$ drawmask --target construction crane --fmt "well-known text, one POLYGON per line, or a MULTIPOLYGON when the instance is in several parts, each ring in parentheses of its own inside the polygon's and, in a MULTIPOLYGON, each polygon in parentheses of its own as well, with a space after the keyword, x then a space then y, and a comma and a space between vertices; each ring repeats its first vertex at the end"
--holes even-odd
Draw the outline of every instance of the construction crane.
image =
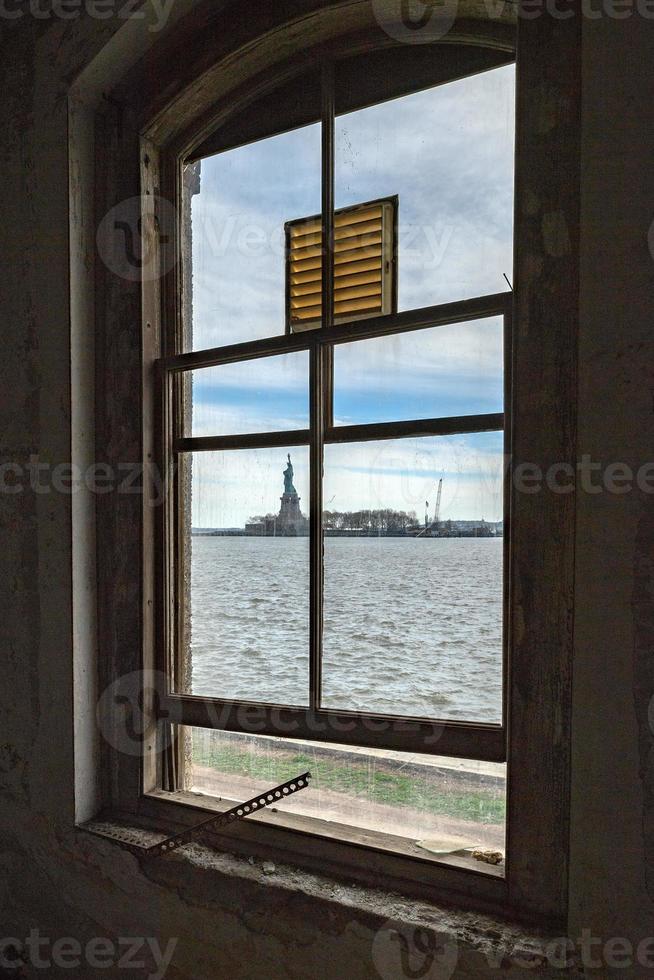
POLYGON ((425 519, 424 526, 416 535, 416 537, 425 536, 431 536, 438 533, 440 517, 440 510, 443 478, 441 478, 438 484, 436 500, 432 520, 430 523, 428 514, 429 502, 425 501, 425 519))
POLYGON ((438 485, 437 496, 433 517, 432 526, 437 529, 439 524, 440 518, 440 511, 442 488, 443 479, 441 478, 438 485))

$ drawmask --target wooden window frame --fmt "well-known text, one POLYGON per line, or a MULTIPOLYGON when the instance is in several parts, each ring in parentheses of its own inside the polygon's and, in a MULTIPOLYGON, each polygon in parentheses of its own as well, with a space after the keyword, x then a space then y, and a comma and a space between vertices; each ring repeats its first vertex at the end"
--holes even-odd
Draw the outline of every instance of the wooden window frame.
MULTIPOLYGON (((507 435, 504 413, 432 418, 338 426, 328 421, 333 391, 328 374, 332 350, 339 344, 437 328, 476 319, 503 318, 506 388, 510 392, 511 317, 512 293, 503 293, 347 323, 219 348, 171 355, 160 362, 167 416, 172 417, 174 405, 183 405, 184 399, 174 383, 177 377, 198 368, 246 362, 275 354, 308 351, 310 359, 310 428, 220 436, 184 437, 178 432, 171 435, 172 459, 164 462, 175 483, 163 542, 171 549, 169 564, 177 567, 176 583, 168 597, 169 617, 173 621, 184 600, 184 576, 179 574, 183 559, 183 474, 174 459, 185 453, 297 446, 308 446, 310 459, 310 675, 308 708, 196 696, 168 691, 161 708, 178 723, 241 732, 246 718, 258 734, 275 735, 287 730, 290 737, 497 762, 506 762, 505 697, 501 724, 432 720, 321 708, 321 658, 322 620, 322 592, 322 474, 324 445, 405 438, 456 435, 500 431, 507 435)), ((167 640, 183 660, 184 630, 180 626, 167 640)), ((507 493, 504 507, 505 549, 511 541, 507 493)), ((506 647, 503 643, 503 675, 506 671, 506 647)))
MULTIPOLYGON (((472 872, 458 860, 417 860, 345 828, 316 847, 316 836, 301 818, 262 813, 215 838, 217 845, 251 854, 253 847, 320 870, 402 890, 557 926, 564 921, 567 908, 567 837, 568 829, 572 578, 574 562, 574 506, 571 497, 518 497, 512 491, 507 622, 512 655, 507 687, 508 833, 506 875, 472 872), (523 556, 533 554, 533 541, 540 542, 539 565, 531 569, 523 556)), ((511 363, 510 432, 513 468, 521 462, 575 461, 575 349, 578 275, 579 73, 578 24, 542 18, 519 23, 518 52, 515 255, 511 363), (568 247, 552 251, 543 229, 543 213, 563 216, 568 247), (544 105, 561 113, 552 126, 542 127, 544 105), (520 202, 536 197, 537 208, 521 208, 520 202)), ((161 325, 168 311, 180 316, 179 264, 159 281, 128 285, 97 269, 99 460, 161 460, 176 450, 170 410, 174 391, 157 400, 166 373, 215 363, 216 351, 181 355, 171 348, 161 325), (143 319, 143 333, 137 337, 134 324, 143 319)), ((140 666, 147 676, 159 666, 171 624, 163 600, 173 568, 163 542, 163 512, 175 495, 169 474, 165 507, 153 508, 134 498, 119 500, 110 495, 98 501, 99 599, 101 682, 108 684, 140 666)), ((136 190, 149 208, 158 197, 179 201, 178 163, 191 145, 212 131, 207 121, 186 128, 179 117, 167 131, 157 90, 139 93, 140 104, 130 109, 133 80, 127 79, 98 114, 97 203, 103 213, 136 190), (139 152, 139 173, 133 168, 134 148, 139 152)), ((172 754, 158 750, 165 727, 180 722, 202 725, 202 710, 190 699, 181 717, 179 699, 165 691, 160 701, 146 693, 142 756, 126 756, 108 745, 105 796, 110 812, 174 827, 197 820, 198 799, 184 792, 162 790, 172 754)), ((314 372, 324 370, 319 353, 324 345, 383 334, 382 318, 331 327, 323 340, 319 330, 262 342, 258 356, 294 349, 311 349, 314 372)), ((397 314, 402 331, 483 315, 481 306, 468 302, 397 314)), ((451 28, 447 40, 511 47, 507 32, 468 22, 451 28)), ((455 724, 446 736, 450 755, 471 754, 455 724)), ((246 25, 253 41, 269 28, 269 11, 246 25)), ((243 355, 236 347, 219 353, 225 364, 243 355)), ((507 296, 485 298, 491 316, 507 296)), ((312 499, 313 523, 320 517, 319 501, 312 499)), ((178 245, 178 228, 166 228, 178 245)), ((158 236, 144 246, 159 247, 158 236)))
MULTIPOLYGON (((164 602, 170 629, 162 641, 162 652, 174 651, 175 664, 162 655, 159 669, 179 679, 187 653, 187 630, 183 621, 184 610, 188 609, 185 536, 190 532, 183 519, 188 488, 186 467, 180 464, 183 454, 308 445, 310 478, 309 525, 309 679, 308 708, 196 696, 168 687, 161 711, 183 724, 233 731, 255 731, 263 735, 276 735, 285 730, 298 738, 496 762, 506 762, 506 701, 503 682, 501 724, 450 721, 322 708, 323 571, 323 493, 324 447, 330 444, 503 431, 506 453, 510 453, 508 413, 431 418, 337 426, 333 422, 333 348, 339 344, 383 337, 498 316, 503 320, 505 402, 510 402, 512 338, 511 323, 512 296, 510 292, 373 317, 337 321, 334 314, 334 165, 335 93, 333 61, 326 61, 322 68, 322 216, 323 260, 322 303, 325 313, 320 327, 216 348, 184 352, 189 329, 179 303, 170 308, 166 318, 173 352, 156 363, 161 380, 162 416, 172 428, 163 438, 172 451, 161 458, 162 471, 169 473, 173 488, 162 531, 162 548, 172 572, 164 602), (250 362, 271 355, 271 349, 278 355, 307 350, 309 357, 309 429, 195 437, 184 436, 190 404, 185 380, 195 369, 250 362)), ((505 494, 503 512, 506 546, 510 540, 509 495, 505 494)), ((182 223, 189 210, 180 199, 177 241, 184 241, 182 223)), ((503 629, 502 680, 507 674, 506 632, 503 629)), ((169 168, 181 167, 182 161, 170 160, 169 168)))

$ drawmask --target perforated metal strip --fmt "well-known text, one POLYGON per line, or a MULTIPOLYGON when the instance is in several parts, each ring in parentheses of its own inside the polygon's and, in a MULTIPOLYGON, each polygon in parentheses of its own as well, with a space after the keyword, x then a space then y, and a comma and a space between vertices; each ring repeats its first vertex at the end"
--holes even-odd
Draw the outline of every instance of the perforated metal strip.
POLYGON ((311 774, 308 770, 299 776, 258 795, 243 803, 237 805, 225 812, 214 815, 189 828, 148 847, 144 848, 129 847, 143 856, 151 856, 165 854, 192 840, 196 833, 207 829, 222 827, 244 818, 299 791, 308 785, 311 774))

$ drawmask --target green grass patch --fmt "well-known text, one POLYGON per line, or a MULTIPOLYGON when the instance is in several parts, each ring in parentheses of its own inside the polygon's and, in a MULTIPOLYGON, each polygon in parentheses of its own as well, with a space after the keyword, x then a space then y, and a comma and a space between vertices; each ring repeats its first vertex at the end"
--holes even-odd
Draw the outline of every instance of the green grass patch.
POLYGON ((325 756, 276 751, 274 757, 226 743, 218 748, 194 747, 193 759, 196 764, 216 769, 220 772, 265 780, 273 784, 281 783, 310 768, 315 785, 323 789, 360 798, 363 803, 405 806, 415 809, 483 824, 501 824, 505 817, 505 799, 490 788, 471 789, 467 788, 455 789, 446 788, 438 774, 425 773, 423 778, 410 774, 392 773, 373 764, 362 764, 349 760, 330 759, 325 756))

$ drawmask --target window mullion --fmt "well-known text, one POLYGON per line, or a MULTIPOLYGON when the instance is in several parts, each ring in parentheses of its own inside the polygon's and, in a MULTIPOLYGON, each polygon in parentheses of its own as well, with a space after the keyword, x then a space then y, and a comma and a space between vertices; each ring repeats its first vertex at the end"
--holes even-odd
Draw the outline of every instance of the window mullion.
MULTIPOLYGON (((326 348, 315 342, 310 350, 310 651, 309 702, 312 710, 319 708, 321 700, 323 605, 323 544, 322 517, 324 434, 327 421, 331 419, 331 386, 327 377, 331 362, 326 348)), ((330 328, 333 323, 333 193, 334 99, 333 66, 326 62, 322 69, 322 243, 321 311, 323 327, 330 328)))
MULTIPOLYGON (((334 323, 334 146, 335 91, 333 63, 329 62, 323 65, 322 72, 322 228, 323 243, 322 307, 323 313, 322 326, 331 330, 334 323)), ((333 426, 333 346, 325 345, 323 352, 323 410, 326 427, 333 426)))
POLYGON ((465 299, 434 306, 414 309, 372 318, 339 323, 326 331, 321 328, 299 333, 292 333, 210 349, 187 352, 162 358, 159 363, 161 369, 177 372, 194 370, 307 350, 315 343, 326 345, 343 344, 455 324, 475 319, 484 319, 504 314, 508 297, 513 294, 506 292, 465 299))
POLYGON ((334 310, 333 306, 334 240, 334 71, 332 63, 326 62, 322 69, 322 239, 323 243, 322 254, 322 326, 328 328, 333 326, 334 310))
POLYGON ((310 609, 309 702, 313 711, 321 705, 321 665, 323 610, 323 542, 322 519, 324 432, 325 427, 323 390, 324 386, 324 352, 319 344, 312 346, 310 357, 310 497, 309 522, 310 544, 310 609))
POLYGON ((481 415, 459 416, 363 423, 359 424, 334 426, 326 430, 323 441, 328 444, 338 444, 391 439, 400 439, 482 433, 497 431, 503 431, 505 422, 503 413, 489 413, 481 415))
POLYGON ((210 436, 196 436, 180 437, 175 440, 173 448, 176 453, 236 450, 249 449, 258 449, 308 445, 310 440, 310 429, 286 430, 210 436))

